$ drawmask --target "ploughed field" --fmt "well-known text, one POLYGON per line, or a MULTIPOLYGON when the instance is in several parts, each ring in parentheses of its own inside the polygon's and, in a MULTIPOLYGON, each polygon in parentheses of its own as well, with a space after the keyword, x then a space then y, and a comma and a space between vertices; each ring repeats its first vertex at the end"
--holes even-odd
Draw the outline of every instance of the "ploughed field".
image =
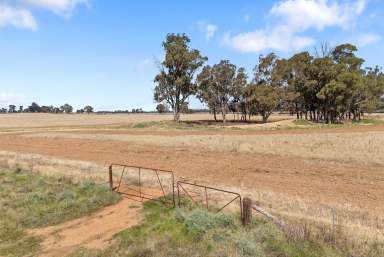
POLYGON ((274 115, 269 124, 259 124, 256 117, 250 123, 230 122, 224 127, 212 121, 212 116, 207 114, 192 114, 183 116, 184 123, 172 124, 172 115, 141 114, 93 115, 17 114, 15 115, 0 115, 0 151, 36 154, 68 160, 90 161, 103 166, 113 163, 121 163, 131 165, 173 170, 177 176, 204 184, 223 187, 250 196, 275 213, 291 217, 305 218, 327 222, 334 222, 335 215, 342 217, 344 225, 372 236, 383 236, 384 212, 384 129, 383 116, 374 116, 366 117, 367 121, 360 124, 334 125, 330 126, 309 124, 295 121, 290 115, 274 115))

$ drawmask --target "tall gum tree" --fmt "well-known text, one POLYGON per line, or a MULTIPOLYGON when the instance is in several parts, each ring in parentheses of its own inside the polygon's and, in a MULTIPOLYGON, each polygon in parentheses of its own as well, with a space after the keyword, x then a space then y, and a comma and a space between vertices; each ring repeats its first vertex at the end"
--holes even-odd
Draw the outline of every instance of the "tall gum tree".
POLYGON ((283 85, 284 77, 282 73, 283 69, 278 69, 279 65, 279 58, 273 53, 271 53, 266 56, 259 56, 259 64, 255 66, 254 71, 255 76, 253 85, 250 85, 249 90, 251 97, 250 101, 257 111, 262 117, 263 123, 267 122, 269 117, 276 108, 277 108, 281 101, 281 94, 283 85))
POLYGON ((187 104, 188 97, 196 93, 195 74, 208 58, 201 55, 200 51, 189 47, 190 39, 184 34, 168 34, 165 41, 163 43, 163 47, 165 51, 165 57, 164 61, 160 63, 159 67, 160 73, 155 77, 154 81, 156 85, 154 91, 154 100, 159 103, 166 102, 172 109, 174 116, 174 121, 180 121, 180 112, 182 111, 182 107, 187 104))
POLYGON ((228 60, 223 60, 212 66, 205 66, 197 78, 198 84, 197 91, 197 95, 199 99, 207 104, 211 111, 213 111, 215 119, 217 110, 220 109, 223 123, 225 124, 227 119, 226 116, 230 103, 238 103, 243 93, 243 89, 247 82, 247 77, 244 68, 238 68, 228 60))

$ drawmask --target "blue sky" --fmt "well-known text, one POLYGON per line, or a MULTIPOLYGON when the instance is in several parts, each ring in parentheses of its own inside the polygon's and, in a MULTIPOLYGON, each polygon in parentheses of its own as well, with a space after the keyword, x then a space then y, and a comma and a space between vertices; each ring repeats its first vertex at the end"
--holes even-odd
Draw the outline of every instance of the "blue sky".
MULTIPOLYGON (((270 1, 242 0, 231 1, 173 0, 15 0, 0 0, 0 107, 6 107, 11 103, 27 105, 34 101, 44 105, 61 105, 68 102, 78 109, 89 104, 100 110, 143 108, 151 111, 154 107, 152 90, 154 86, 153 79, 157 71, 154 60, 161 60, 163 53, 161 44, 167 33, 186 33, 191 39, 191 46, 200 49, 209 59, 208 63, 215 63, 222 59, 228 59, 238 66, 243 66, 250 72, 256 63, 259 55, 274 52, 283 57, 288 57, 297 51, 308 50, 312 53, 315 46, 325 41, 332 45, 351 41, 359 47, 359 55, 366 60, 366 65, 375 65, 384 66, 384 24, 381 19, 384 15, 384 0, 292 0, 270 1)), ((201 105, 195 100, 191 99, 192 104, 195 108, 201 105)))

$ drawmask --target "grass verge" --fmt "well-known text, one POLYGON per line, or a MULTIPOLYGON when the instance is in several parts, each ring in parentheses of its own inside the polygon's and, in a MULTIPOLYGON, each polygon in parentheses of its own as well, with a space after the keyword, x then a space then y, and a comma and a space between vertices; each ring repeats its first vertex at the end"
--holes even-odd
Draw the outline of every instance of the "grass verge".
POLYGON ((336 250, 323 244, 306 240, 290 240, 271 223, 263 219, 254 219, 250 229, 244 229, 241 225, 237 216, 226 214, 213 214, 201 209, 166 209, 148 201, 144 208, 144 218, 138 226, 130 228, 116 235, 114 244, 106 250, 101 251, 81 249, 70 257, 89 257, 124 256, 129 257, 133 256, 150 257, 202 256, 210 257, 265 256, 278 257, 282 256, 297 257, 321 257, 344 256, 336 250))
POLYGON ((39 238, 33 237, 26 233, 26 229, 41 227, 57 224, 91 213, 109 204, 116 203, 119 199, 118 195, 110 192, 106 186, 96 185, 92 180, 85 180, 76 184, 68 179, 49 177, 30 172, 12 171, 0 170, 0 256, 33 256, 39 250, 39 238))

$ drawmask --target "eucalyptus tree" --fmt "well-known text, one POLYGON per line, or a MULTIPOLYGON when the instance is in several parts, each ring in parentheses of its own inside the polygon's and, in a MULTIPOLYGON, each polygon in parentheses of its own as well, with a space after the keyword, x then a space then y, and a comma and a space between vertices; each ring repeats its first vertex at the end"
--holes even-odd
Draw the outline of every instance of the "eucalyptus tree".
POLYGON ((201 102, 205 103, 214 116, 214 120, 217 121, 217 112, 219 111, 220 107, 220 101, 218 91, 215 80, 214 79, 212 71, 212 67, 208 65, 203 68, 201 72, 197 77, 197 90, 196 94, 198 98, 201 102))
POLYGON ((249 110, 249 104, 246 97, 245 92, 246 87, 248 83, 248 76, 245 69, 246 68, 240 67, 237 71, 233 86, 232 97, 231 101, 230 99, 230 104, 232 111, 237 113, 241 112, 243 114, 242 117, 243 120, 246 121, 246 115, 249 110))
POLYGON ((302 116, 303 112, 309 108, 313 113, 313 118, 316 119, 316 112, 317 100, 316 95, 308 92, 308 87, 310 85, 309 71, 313 58, 308 52, 303 52, 296 54, 286 61, 286 67, 287 85, 285 93, 285 97, 286 105, 287 109, 296 114, 298 119, 302 116))
POLYGON ((191 40, 184 34, 168 34, 163 44, 163 46, 165 53, 165 59, 159 65, 159 74, 155 77, 154 81, 156 84, 154 91, 154 100, 158 102, 158 103, 165 102, 172 108, 174 115, 174 121, 179 121, 181 109, 188 102, 188 97, 196 93, 195 74, 208 58, 202 56, 199 50, 190 48, 189 44, 191 40))
POLYGON ((88 105, 84 107, 83 110, 88 114, 92 113, 93 111, 94 113, 94 108, 92 106, 88 105))
POLYGON ((62 106, 60 108, 61 111, 66 113, 68 114, 73 112, 73 107, 70 105, 66 103, 67 104, 65 104, 62 106))
POLYGON ((381 108, 384 107, 384 74, 380 68, 377 66, 373 68, 366 68, 364 71, 364 78, 363 76, 364 81, 363 86, 364 84, 364 99, 361 103, 361 107, 363 112, 372 112, 381 108))
POLYGON ((239 105, 247 80, 247 76, 244 68, 238 68, 228 60, 223 60, 212 66, 205 66, 202 71, 197 77, 198 85, 197 95, 200 100, 208 105, 209 109, 213 111, 215 120, 216 120, 216 113, 219 108, 221 111, 223 124, 227 119, 226 115, 231 104, 239 105))
POLYGON ((282 97, 282 88, 284 85, 284 76, 281 72, 285 69, 278 69, 279 65, 279 60, 278 56, 273 53, 271 53, 266 56, 259 56, 259 63, 255 66, 254 71, 254 75, 255 77, 252 85, 250 85, 247 91, 250 96, 250 100, 251 104, 257 111, 262 117, 263 123, 266 123, 269 117, 277 107, 281 104, 282 97))
POLYGON ((8 113, 9 111, 9 113, 13 113, 16 112, 16 106, 11 104, 12 105, 9 105, 8 113))
POLYGON ((221 109, 222 116, 222 120, 225 125, 226 122, 226 114, 228 109, 230 98, 231 100, 232 95, 235 90, 236 66, 228 60, 223 60, 217 64, 212 67, 212 73, 214 82, 217 89, 217 94, 221 109))

